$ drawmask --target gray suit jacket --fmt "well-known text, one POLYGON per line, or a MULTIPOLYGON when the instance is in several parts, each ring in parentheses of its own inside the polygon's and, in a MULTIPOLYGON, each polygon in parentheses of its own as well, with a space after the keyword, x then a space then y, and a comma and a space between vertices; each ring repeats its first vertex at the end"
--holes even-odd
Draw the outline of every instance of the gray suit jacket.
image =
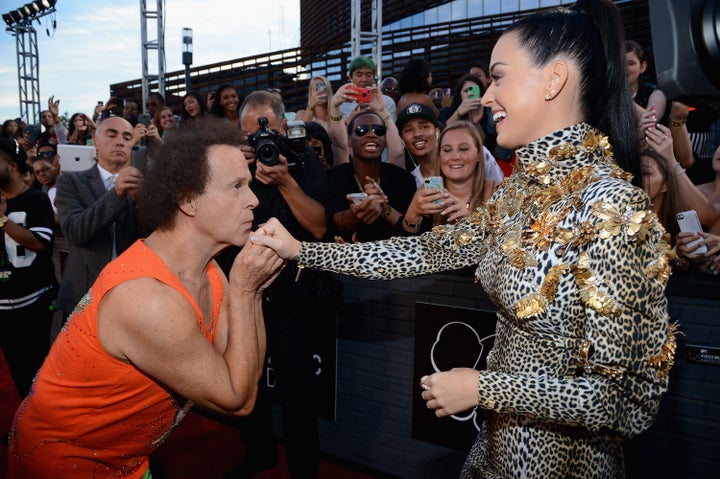
POLYGON ((115 241, 118 255, 139 238, 137 206, 130 198, 120 198, 113 190, 106 190, 97 166, 81 172, 65 172, 57 177, 57 194, 55 202, 62 231, 68 242, 69 250, 55 307, 65 312, 70 312, 94 282, 105 265, 111 261, 112 253, 112 229, 115 222, 115 241))

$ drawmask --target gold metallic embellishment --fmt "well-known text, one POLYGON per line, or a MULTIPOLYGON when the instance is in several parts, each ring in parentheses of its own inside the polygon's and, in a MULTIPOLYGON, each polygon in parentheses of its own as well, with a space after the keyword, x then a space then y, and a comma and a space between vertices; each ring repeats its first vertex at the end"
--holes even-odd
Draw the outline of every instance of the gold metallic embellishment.
POLYGON ((550 268, 550 269, 543 281, 540 292, 545 297, 548 302, 552 302, 555 298, 558 288, 560 279, 569 269, 568 265, 564 264, 559 264, 550 268))
POLYGON ((522 240, 528 242, 534 247, 545 252, 554 241, 555 228, 562 219, 561 215, 549 211, 545 211, 537 218, 530 218, 529 231, 524 231, 522 235, 522 240))
POLYGON ((652 356, 646 361, 649 366, 657 370, 657 377, 662 380, 668 377, 670 370, 674 364, 674 360, 677 346, 678 323, 677 322, 669 324, 668 337, 667 341, 663 346, 660 353, 652 356))
POLYGON ((553 147, 549 150, 548 155, 553 161, 557 161, 563 159, 568 159, 573 157, 577 155, 579 149, 575 146, 570 144, 564 144, 553 147))
POLYGON ((602 316, 615 317, 619 316, 623 309, 604 291, 599 287, 604 283, 592 274, 587 266, 588 259, 586 253, 582 253, 577 265, 571 267, 579 292, 581 301, 588 307, 594 310, 602 316))
POLYGON ((547 303, 544 297, 538 293, 533 293, 522 298, 514 304, 513 308, 517 317, 520 319, 525 319, 545 311, 547 303))
POLYGON ((587 339, 584 339, 578 350, 578 356, 576 359, 576 366, 581 369, 586 373, 592 373, 601 375, 615 381, 618 381, 623 379, 626 369, 621 367, 612 367, 598 364, 592 361, 591 359, 595 351, 591 341, 587 339))
POLYGON ((536 267, 538 263, 536 259, 526 251, 521 248, 520 239, 520 230, 516 229, 507 234, 504 240, 500 245, 503 252, 511 265, 516 268, 521 269, 529 267, 536 267))

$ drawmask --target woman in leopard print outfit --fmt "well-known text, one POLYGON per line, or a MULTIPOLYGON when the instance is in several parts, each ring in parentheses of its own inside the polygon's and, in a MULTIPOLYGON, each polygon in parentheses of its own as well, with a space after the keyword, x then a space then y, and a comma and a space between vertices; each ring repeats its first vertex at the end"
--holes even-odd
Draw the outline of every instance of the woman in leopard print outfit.
POLYGON ((374 279, 389 279, 418 275, 477 264, 476 277, 498 309, 495 345, 484 370, 458 369, 422 377, 422 396, 439 417, 478 407, 486 411, 486 420, 461 472, 462 478, 623 478, 622 442, 652 425, 675 355, 674 331, 668 315, 664 289, 669 273, 669 247, 644 191, 630 184, 628 171, 637 164, 636 129, 625 75, 622 24, 616 8, 606 0, 582 0, 571 8, 560 8, 528 16, 506 30, 492 51, 492 83, 482 101, 492 108, 500 145, 517 149, 517 171, 503 182, 487 204, 456 224, 442 226, 422 235, 361 244, 298 243, 275 221, 268 222, 253 240, 271 247, 284 257, 296 259, 301 265, 374 279))

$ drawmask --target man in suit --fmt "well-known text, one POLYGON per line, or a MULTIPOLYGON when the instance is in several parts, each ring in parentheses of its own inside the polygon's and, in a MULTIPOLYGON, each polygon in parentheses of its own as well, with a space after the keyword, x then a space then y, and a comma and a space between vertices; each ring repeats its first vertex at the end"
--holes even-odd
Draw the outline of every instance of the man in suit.
POLYGON ((110 117, 100 123, 93 137, 97 155, 97 164, 86 171, 60 174, 57 179, 57 193, 55 202, 62 231, 68 243, 69 250, 55 306, 67 317, 96 279, 103 267, 133 243, 139 236, 135 196, 143 178, 141 172, 130 164, 133 141, 133 128, 123 117, 110 117))

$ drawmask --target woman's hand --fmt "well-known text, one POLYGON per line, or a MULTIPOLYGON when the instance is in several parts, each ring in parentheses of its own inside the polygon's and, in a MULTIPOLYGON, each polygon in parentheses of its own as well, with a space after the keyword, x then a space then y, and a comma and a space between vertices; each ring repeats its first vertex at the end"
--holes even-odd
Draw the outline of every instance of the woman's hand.
POLYGON ((286 260, 295 258, 300 252, 301 243, 288 232, 276 218, 272 218, 267 222, 260 226, 251 236, 250 241, 256 244, 269 247, 275 251, 277 255, 286 260))
POLYGON ((450 223, 470 215, 467 204, 466 199, 462 199, 458 198, 453 195, 448 193, 442 204, 443 210, 439 213, 445 218, 446 222, 450 223))
POLYGON ((478 389, 479 371, 468 368, 456 368, 449 371, 437 373, 421 378, 422 397, 426 402, 427 408, 434 410, 437 417, 444 417, 468 410, 478 405, 478 389))
POLYGON ((665 160, 668 167, 672 170, 677 161, 674 156, 673 149, 673 140, 669 129, 661 124, 657 124, 656 126, 647 128, 645 132, 645 138, 647 145, 660 154, 665 160))
POLYGON ((154 124, 152 124, 146 129, 145 136, 145 137, 153 141, 156 141, 161 142, 163 138, 161 138, 158 130, 154 124))

